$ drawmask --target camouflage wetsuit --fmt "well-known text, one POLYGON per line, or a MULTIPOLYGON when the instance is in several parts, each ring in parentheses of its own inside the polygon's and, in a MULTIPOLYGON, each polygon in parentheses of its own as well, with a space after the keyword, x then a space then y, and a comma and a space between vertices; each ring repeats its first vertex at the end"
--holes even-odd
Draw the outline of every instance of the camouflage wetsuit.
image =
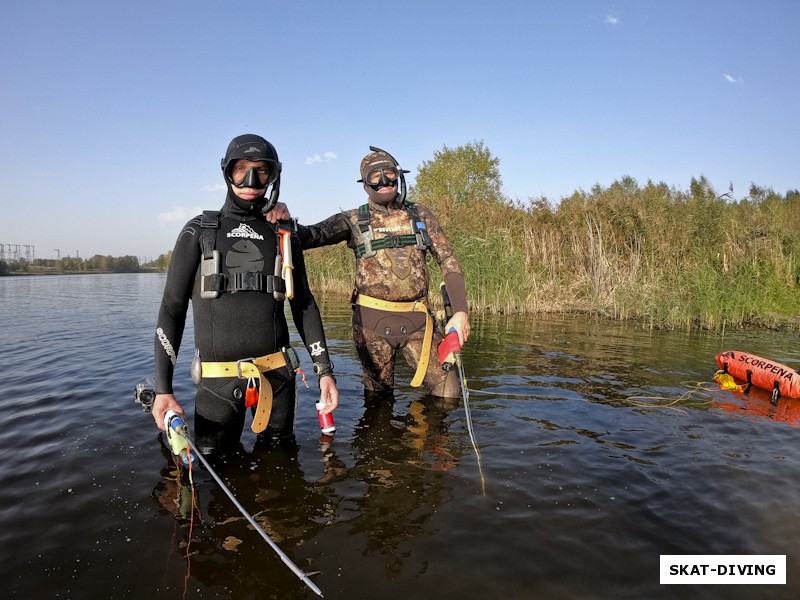
MULTIPOLYGON (((408 364, 415 370, 419 362, 425 333, 426 315, 420 312, 390 312, 359 305, 354 302, 352 319, 354 342, 364 370, 364 382, 367 390, 384 391, 394 388, 394 362, 397 351, 401 351, 408 364)), ((428 301, 429 271, 424 250, 409 245, 378 250, 374 256, 356 258, 356 268, 354 298, 359 294, 393 302, 428 301)), ((467 310, 464 278, 451 246, 432 212, 424 206, 415 203, 418 215, 427 228, 431 241, 430 251, 440 267, 455 312, 467 310)), ((308 226, 298 225, 298 233, 304 249, 346 242, 353 249, 363 241, 358 224, 358 208, 334 215, 316 225, 308 226)), ((407 209, 395 202, 385 208, 369 200, 370 218, 375 240, 388 236, 412 235, 412 228, 407 209)), ((436 348, 442 336, 435 332, 424 382, 426 389, 435 396, 460 397, 459 383, 453 371, 449 374, 441 369, 436 348)))

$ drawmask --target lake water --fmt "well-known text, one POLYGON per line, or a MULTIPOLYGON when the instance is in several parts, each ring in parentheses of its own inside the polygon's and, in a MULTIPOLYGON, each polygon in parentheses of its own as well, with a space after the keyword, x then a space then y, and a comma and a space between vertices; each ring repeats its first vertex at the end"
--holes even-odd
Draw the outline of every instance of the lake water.
MULTIPOLYGON (((401 368, 395 402, 366 407, 350 335, 348 305, 321 301, 342 395, 334 440, 321 439, 311 390, 300 389, 296 427, 299 450, 259 448, 246 428, 243 452, 221 468, 221 477, 284 552, 307 573, 329 599, 728 598, 796 598, 800 592, 800 523, 794 503, 800 496, 799 400, 782 400, 772 406, 766 393, 724 393, 711 384, 717 352, 735 348, 800 367, 798 334, 761 331, 720 334, 647 331, 632 325, 575 317, 473 317, 473 334, 464 351, 474 425, 486 487, 485 496, 461 406, 446 406, 409 387, 410 369, 401 368), (659 558, 662 554, 786 555, 787 585, 660 585, 659 558)), ((150 416, 133 402, 133 388, 152 373, 152 337, 165 276, 143 274, 0 278, 0 321, 4 338, 0 354, 0 439, 5 459, 0 465, 0 581, 8 598, 315 598, 251 528, 205 470, 194 470, 194 510, 189 486, 177 477, 150 416)), ((193 331, 188 327, 178 367, 177 393, 190 409, 193 390, 189 375, 193 331)), ((300 353, 304 368, 310 372, 308 355, 300 353)))

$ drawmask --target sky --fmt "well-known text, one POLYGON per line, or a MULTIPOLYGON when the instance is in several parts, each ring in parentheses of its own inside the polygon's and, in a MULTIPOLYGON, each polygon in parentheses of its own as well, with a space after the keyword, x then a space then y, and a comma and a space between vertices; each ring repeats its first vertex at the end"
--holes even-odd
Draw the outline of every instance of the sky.
POLYGON ((24 245, 38 258, 134 255, 145 261, 170 251, 184 223, 204 209, 220 209, 225 198, 220 161, 231 138, 246 132, 262 135, 275 145, 282 163, 281 198, 301 222, 312 223, 366 201, 357 166, 372 144, 388 150, 413 177, 420 166, 438 151, 480 141, 498 160, 505 196, 522 202, 543 197, 555 203, 576 191, 608 186, 626 176, 688 191, 692 178, 705 177, 720 194, 733 186, 734 199, 747 198, 751 183, 783 194, 800 186, 800 36, 800 1, 757 2, 730 0, 515 0, 406 0, 396 3, 299 0, 210 1, 6 0, 0 4, 0 241, 6 254, 24 245))

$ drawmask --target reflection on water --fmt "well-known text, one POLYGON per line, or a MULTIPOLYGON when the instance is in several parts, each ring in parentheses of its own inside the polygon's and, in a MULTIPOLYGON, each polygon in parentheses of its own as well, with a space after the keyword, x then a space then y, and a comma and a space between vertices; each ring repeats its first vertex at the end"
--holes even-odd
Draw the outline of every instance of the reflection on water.
MULTIPOLYGON (((743 598, 742 586, 660 586, 658 568, 660 554, 786 554, 788 586, 746 586, 747 598, 795 598, 799 589, 790 576, 800 565, 794 542, 800 535, 793 502, 800 492, 800 451, 795 443, 800 401, 781 398, 773 405, 767 392, 721 391, 710 384, 719 350, 736 348, 800 367, 798 335, 772 332, 696 333, 651 331, 585 317, 477 317, 463 358, 471 390, 472 417, 487 482, 484 496, 461 405, 447 405, 408 387, 410 369, 399 368, 397 392, 390 398, 365 397, 350 337, 348 305, 322 301, 342 396, 334 438, 320 436, 312 390, 299 389, 296 446, 262 447, 245 435, 242 448, 217 465, 222 478, 262 527, 330 598, 743 598)), ((231 598, 309 598, 311 594, 252 529, 205 470, 194 469, 194 498, 186 474, 177 473, 150 418, 133 403, 133 386, 151 373, 153 328, 164 279, 161 275, 0 278, 0 303, 6 343, 0 357, 1 442, 7 459, 0 465, 1 577, 10 597, 231 598)), ((177 394, 188 401, 192 395, 189 368, 191 327, 178 366, 177 394)))
MULTIPOLYGON (((424 533, 431 516, 453 498, 446 480, 439 473, 457 468, 461 441, 447 434, 447 412, 457 407, 452 402, 426 396, 411 403, 406 414, 395 414, 392 395, 365 398, 363 414, 353 429, 351 466, 337 455, 337 439, 320 434, 318 444, 322 475, 311 479, 303 472, 298 445, 263 446, 257 441, 250 452, 243 447, 211 464, 237 498, 248 499, 249 510, 262 529, 287 553, 336 523, 345 526, 347 538, 364 536, 362 554, 376 557, 388 579, 403 572, 403 554, 398 551, 401 545, 424 533)), ((190 472, 177 470, 165 444, 160 440, 165 465, 152 493, 155 503, 178 522, 176 546, 186 557, 187 573, 205 584, 255 593, 277 577, 271 568, 267 580, 247 572, 246 563, 258 574, 258 566, 271 552, 256 535, 209 474, 197 468, 190 472)), ((312 556, 300 566, 307 572, 319 574, 312 556)), ((291 589, 292 577, 285 572, 279 578, 291 589)))

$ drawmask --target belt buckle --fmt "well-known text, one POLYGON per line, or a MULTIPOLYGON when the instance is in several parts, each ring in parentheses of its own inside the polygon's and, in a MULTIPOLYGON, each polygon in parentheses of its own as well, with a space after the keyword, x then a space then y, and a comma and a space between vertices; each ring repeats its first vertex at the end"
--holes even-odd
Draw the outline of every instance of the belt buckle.
POLYGON ((233 289, 235 291, 262 291, 263 287, 263 275, 259 272, 237 272, 232 275, 234 280, 233 289))
POLYGON ((240 359, 236 361, 237 374, 238 378, 242 379, 246 378, 242 375, 241 367, 241 363, 246 362, 251 364, 254 359, 254 357, 249 357, 251 358, 240 359))

